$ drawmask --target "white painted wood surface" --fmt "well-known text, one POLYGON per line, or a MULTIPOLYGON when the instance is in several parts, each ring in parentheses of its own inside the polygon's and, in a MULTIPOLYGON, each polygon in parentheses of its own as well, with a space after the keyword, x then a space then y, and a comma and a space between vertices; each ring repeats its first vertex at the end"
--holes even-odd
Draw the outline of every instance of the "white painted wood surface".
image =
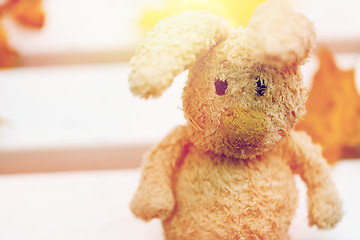
POLYGON ((98 65, 69 66, 38 68, 27 68, 13 69, 0 72, 0 113, 3 123, 0 127, 0 150, 4 151, 74 147, 106 146, 151 143, 156 142, 175 126, 185 122, 182 110, 180 110, 182 89, 186 78, 186 73, 179 76, 162 98, 147 101, 134 97, 130 92, 127 81, 129 66, 125 64, 96 64, 98 65))
MULTIPOLYGON (((145 240, 163 240, 161 225, 158 220, 154 220, 149 223, 145 223, 135 218, 131 213, 128 206, 133 194, 137 188, 140 170, 132 170, 83 172, 48 174, 33 174, 0 176, 0 240, 7 240, 90 240, 145 240)), ((343 199, 345 216, 334 230, 322 231, 307 227, 306 189, 303 183, 297 178, 298 187, 300 191, 299 208, 290 228, 289 232, 293 240, 355 240, 360 239, 359 217, 360 213, 360 194, 357 190, 360 179, 360 160, 348 160, 337 163, 332 170, 332 175, 335 182, 343 199)))

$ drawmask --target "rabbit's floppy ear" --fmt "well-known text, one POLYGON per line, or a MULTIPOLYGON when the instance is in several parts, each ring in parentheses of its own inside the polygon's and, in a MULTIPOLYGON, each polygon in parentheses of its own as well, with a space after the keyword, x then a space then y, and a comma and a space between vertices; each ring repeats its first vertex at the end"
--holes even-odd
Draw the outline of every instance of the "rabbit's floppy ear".
POLYGON ((295 11, 286 3, 281 0, 268 0, 268 1, 258 6, 250 20, 246 29, 248 36, 248 44, 253 51, 255 56, 268 63, 279 65, 303 64, 314 46, 316 36, 313 24, 311 21, 302 14, 295 11))
POLYGON ((205 11, 191 11, 189 10, 163 20, 151 29, 136 51, 135 55, 131 60, 131 64, 132 70, 129 77, 130 88, 133 93, 144 98, 160 96, 165 89, 170 86, 175 76, 182 72, 192 63, 196 60, 196 56, 204 50, 208 50, 217 43, 226 39, 230 30, 229 24, 223 19, 205 11))

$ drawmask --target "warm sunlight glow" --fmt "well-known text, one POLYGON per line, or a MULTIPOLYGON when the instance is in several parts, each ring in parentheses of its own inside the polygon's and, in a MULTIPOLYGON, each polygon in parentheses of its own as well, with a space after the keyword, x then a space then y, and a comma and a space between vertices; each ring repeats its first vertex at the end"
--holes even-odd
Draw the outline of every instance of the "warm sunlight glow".
POLYGON ((164 17, 168 17, 172 15, 188 9, 195 10, 206 10, 215 14, 223 17, 235 27, 242 26, 246 26, 249 20, 255 9, 260 3, 265 2, 265 0, 198 0, 184 0, 180 1, 172 0, 167 0, 163 7, 155 8, 150 8, 143 12, 142 16, 140 20, 140 24, 143 28, 147 30, 151 28, 164 17))

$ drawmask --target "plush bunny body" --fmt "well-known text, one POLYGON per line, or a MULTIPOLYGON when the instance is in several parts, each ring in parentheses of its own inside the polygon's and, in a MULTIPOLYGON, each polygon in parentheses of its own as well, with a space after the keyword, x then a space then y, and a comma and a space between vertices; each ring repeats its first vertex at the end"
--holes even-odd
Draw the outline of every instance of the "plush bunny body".
POLYGON ((189 125, 177 127, 151 151, 144 162, 141 183, 131 203, 131 209, 135 215, 147 221, 153 218, 162 218, 166 239, 287 239, 287 231, 296 208, 297 193, 293 178, 293 174, 299 174, 308 187, 309 224, 324 228, 332 228, 341 218, 341 201, 329 176, 329 171, 319 146, 313 144, 308 135, 292 131, 295 124, 305 111, 306 92, 302 84, 302 78, 299 68, 305 61, 313 45, 315 36, 311 22, 303 15, 295 12, 281 1, 270 0, 258 7, 246 28, 232 29, 224 20, 205 12, 185 12, 162 21, 149 32, 148 36, 139 47, 132 61, 133 70, 129 80, 132 91, 142 97, 159 96, 177 74, 185 70, 189 70, 188 80, 183 95, 183 109, 189 125))
POLYGON ((174 172, 175 178, 173 187, 176 205, 174 212, 163 223, 166 239, 275 239, 287 239, 287 231, 296 208, 297 193, 288 155, 282 150, 284 143, 279 144, 275 149, 255 159, 246 159, 240 160, 236 158, 219 155, 198 149, 189 141, 186 153, 178 169, 174 172))

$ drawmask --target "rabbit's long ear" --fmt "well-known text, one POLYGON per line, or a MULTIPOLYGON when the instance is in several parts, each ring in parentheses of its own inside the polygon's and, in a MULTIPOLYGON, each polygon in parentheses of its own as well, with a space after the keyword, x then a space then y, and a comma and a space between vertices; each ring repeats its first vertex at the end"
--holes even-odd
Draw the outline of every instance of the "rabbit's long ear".
POLYGON ((204 50, 208 50, 217 43, 226 39, 230 30, 230 26, 221 18, 203 11, 186 11, 182 13, 163 20, 150 30, 145 38, 138 48, 135 55, 131 61, 132 70, 130 74, 129 81, 130 87, 133 93, 142 97, 147 98, 151 96, 156 97, 160 96, 165 89, 170 86, 175 76, 182 72, 192 63, 196 60, 196 56, 204 50))
POLYGON ((286 3, 281 0, 268 0, 268 1, 258 6, 250 20, 246 29, 248 36, 248 44, 253 51, 255 56, 268 63, 279 65, 303 64, 314 46, 314 44, 316 37, 314 27, 311 21, 302 14, 295 11, 286 3))

